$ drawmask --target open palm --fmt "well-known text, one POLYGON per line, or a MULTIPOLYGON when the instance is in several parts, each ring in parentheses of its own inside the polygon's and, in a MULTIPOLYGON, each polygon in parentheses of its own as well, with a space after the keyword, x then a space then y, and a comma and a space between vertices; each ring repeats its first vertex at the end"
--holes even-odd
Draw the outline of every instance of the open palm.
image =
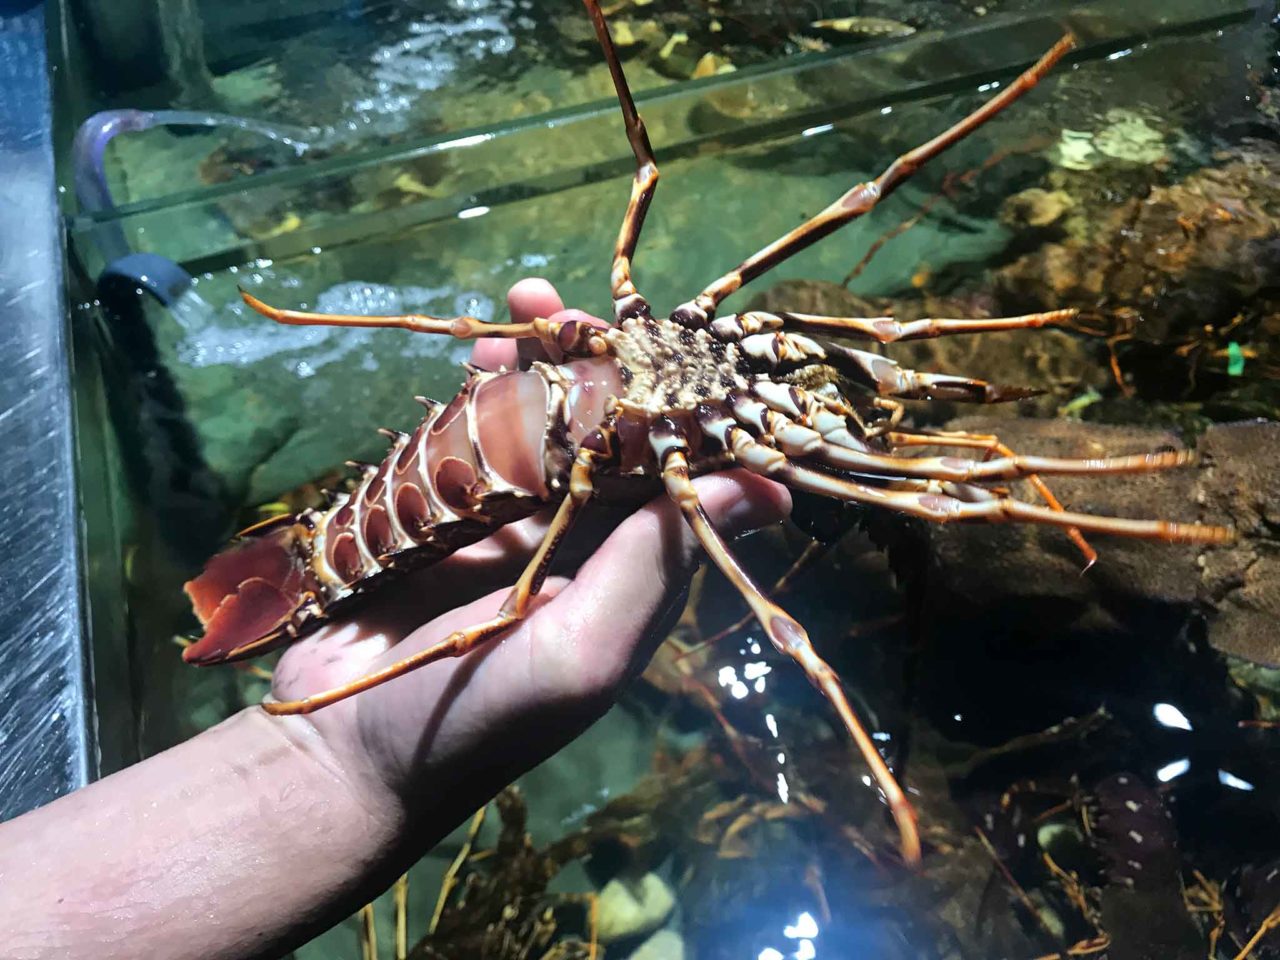
MULTIPOLYGON (((675 506, 661 498, 620 520, 601 509, 576 538, 579 552, 596 547, 572 579, 549 578, 532 615, 484 648, 460 659, 442 661, 309 715, 345 767, 378 791, 389 790, 397 799, 419 801, 424 793, 432 796, 442 833, 510 780, 564 745, 606 710, 625 680, 642 668, 679 607, 696 544, 675 506)), ((362 676, 494 615, 545 531, 545 517, 535 517, 513 525, 378 594, 353 618, 327 626, 285 652, 276 671, 272 695, 281 700, 304 697, 362 676)), ((785 490, 768 481, 735 470, 699 481, 700 495, 713 518, 731 534, 781 519, 790 504, 785 490)), ((546 281, 528 280, 515 285, 508 298, 515 322, 564 313, 559 297, 546 281)), ((472 360, 489 369, 517 364, 516 349, 509 341, 481 341, 472 360)))

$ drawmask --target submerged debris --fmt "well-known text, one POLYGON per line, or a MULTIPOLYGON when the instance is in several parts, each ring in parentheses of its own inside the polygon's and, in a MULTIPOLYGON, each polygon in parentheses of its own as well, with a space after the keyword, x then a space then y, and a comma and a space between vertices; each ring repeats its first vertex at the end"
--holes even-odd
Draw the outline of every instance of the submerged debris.
POLYGON ((881 17, 858 16, 815 20, 809 26, 820 31, 861 38, 899 38, 909 36, 916 32, 915 28, 899 21, 881 17))
POLYGON ((475 850, 475 839, 484 818, 483 810, 476 816, 468 839, 444 881, 429 933, 409 951, 409 960, 455 960, 462 957, 482 957, 486 960, 586 960, 597 955, 594 932, 594 905, 590 897, 548 893, 548 884, 568 862, 585 854, 580 836, 571 835, 543 849, 536 848, 525 829, 527 811, 519 790, 509 786, 495 800, 501 819, 500 834, 493 850, 475 850), (577 917, 577 930, 585 930, 585 937, 561 934, 560 927, 569 911, 577 917))
POLYGON ((1106 883, 1101 895, 1101 919, 1110 939, 1107 960, 1143 960, 1158 957, 1168 960, 1200 960, 1206 955, 1205 941, 1186 910, 1176 829, 1159 796, 1136 775, 1124 771, 1104 779, 1093 788, 1092 843, 1104 860, 1106 883))

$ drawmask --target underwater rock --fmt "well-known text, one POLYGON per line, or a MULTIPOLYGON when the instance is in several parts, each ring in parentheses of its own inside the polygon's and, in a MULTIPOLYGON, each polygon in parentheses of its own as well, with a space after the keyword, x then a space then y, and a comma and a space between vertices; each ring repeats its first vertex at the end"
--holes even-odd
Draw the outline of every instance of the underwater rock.
POLYGON ((736 71, 734 64, 726 58, 711 52, 706 52, 698 61, 691 75, 692 79, 699 79, 723 73, 736 71))
POLYGON ((1065 169, 1081 171, 1093 169, 1096 164, 1097 153, 1091 134, 1087 131, 1063 129, 1060 139, 1056 146, 1056 163, 1065 169))
POLYGON ((1194 289, 1214 283, 1231 289, 1244 299, 1273 283, 1280 261, 1273 251, 1280 228, 1280 153, 1268 147, 1232 155, 1230 162, 1195 172, 1176 184, 1152 187, 1144 196, 1135 192, 1136 183, 1119 174, 1119 183, 1108 183, 1102 176, 1086 177, 1062 175, 1052 178, 1054 188, 1070 196, 1073 208, 1067 237, 1059 251, 1052 245, 1033 252, 997 272, 998 289, 1004 294, 1025 301, 1044 299, 1044 304, 1094 306, 1101 302, 1153 305, 1158 296, 1164 308, 1151 314, 1169 314, 1168 297, 1190 312, 1190 300, 1203 307, 1194 289), (1182 291, 1170 287, 1173 283, 1193 285, 1182 291))
POLYGON ((1107 125, 1093 137, 1093 142, 1099 153, 1107 157, 1139 164, 1156 164, 1167 157, 1166 135, 1156 128, 1141 113, 1117 108, 1108 111, 1106 115, 1107 125))
POLYGON ((694 42, 687 33, 680 31, 672 34, 657 52, 656 56, 649 63, 657 72, 672 79, 681 80, 690 78, 706 51, 694 42))
MULTIPOLYGON (((1280 665, 1280 560, 1275 549, 1280 516, 1280 481, 1273 468, 1280 460, 1280 424, 1260 422, 1211 426, 1199 442, 1200 466, 1129 477, 1053 477, 1048 483, 1067 508, 1103 514, 1230 524, 1241 534, 1237 544, 1209 549, 1106 537, 1094 538, 1100 562, 1082 577, 1080 557, 1059 529, 1037 526, 929 526, 926 530, 931 606, 949 614, 947 630, 962 620, 1008 636, 1028 635, 1046 640, 1090 632, 1150 634, 1165 613, 1173 622, 1197 606, 1208 614, 1208 641, 1219 650, 1270 665, 1280 665)), ((1119 455, 1183 447, 1176 436, 1160 430, 1061 421, 1011 420, 971 417, 951 422, 949 429, 996 433, 1018 453, 1068 457, 1119 455)))
POLYGON ((1280 666, 1280 553, 1276 548, 1280 533, 1280 476, 1276 468, 1280 461, 1280 424, 1259 422, 1212 426, 1198 445, 1207 465, 1196 494, 1212 515, 1229 517, 1241 536, 1236 544, 1205 553, 1200 570, 1201 589, 1217 612, 1210 624, 1209 640, 1217 649, 1268 666, 1280 666))
POLYGON ((1110 160, 1132 164, 1151 165, 1167 160, 1169 156, 1167 142, 1171 137, 1154 126, 1144 114, 1116 107, 1106 113, 1104 126, 1095 131, 1064 129, 1055 152, 1057 165, 1069 170, 1086 171, 1104 165, 1110 160))
POLYGON ((253 64, 212 78, 212 87, 222 108, 231 112, 249 114, 279 100, 284 92, 279 63, 270 62, 253 64))
POLYGON ((685 956, 684 942, 680 934, 672 930, 664 929, 658 931, 643 943, 630 955, 629 960, 682 960, 685 956))
POLYGON ((663 924, 674 908, 675 900, 672 890, 657 874, 650 872, 636 879, 626 878, 614 878, 607 883, 598 896, 598 919, 597 934, 601 942, 606 944, 650 933, 663 924))
POLYGON ((1029 227, 1039 229, 1052 225, 1061 219, 1074 204, 1069 193, 1062 190, 1047 191, 1041 188, 1030 188, 1012 196, 1004 203, 1000 217, 1001 221, 1007 225, 1016 229, 1029 227))
MULTIPOLYGON (((1018 311, 1077 306, 1104 333, 1117 338, 1121 366, 1145 396, 1181 398, 1193 389, 1224 385, 1228 378, 1276 367, 1276 333, 1280 328, 1280 304, 1272 292, 1280 283, 1280 151, 1268 144, 1248 142, 1174 183, 1151 185, 1148 168, 1051 173, 1046 186, 1069 195, 1073 206, 1058 223, 1065 237, 1038 245, 995 272, 995 289, 1002 307, 1018 311)), ((1045 240, 1036 236, 1018 238, 1024 252, 1028 240, 1045 240)))

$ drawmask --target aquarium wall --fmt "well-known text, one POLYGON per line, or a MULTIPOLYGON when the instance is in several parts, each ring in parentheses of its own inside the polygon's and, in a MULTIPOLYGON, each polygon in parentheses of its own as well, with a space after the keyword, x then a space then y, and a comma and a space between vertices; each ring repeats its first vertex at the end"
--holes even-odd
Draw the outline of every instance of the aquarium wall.
POLYGON ((0 396, 0 476, 8 493, 0 510, 0 615, 4 636, 3 669, 0 673, 0 819, 8 819, 84 784, 95 770, 92 703, 88 693, 87 639, 83 634, 82 565, 70 401, 71 371, 63 294, 63 256, 55 196, 54 150, 50 133, 52 114, 45 18, 38 4, 34 9, 0 11, 0 166, 6 171, 0 185, 0 396))

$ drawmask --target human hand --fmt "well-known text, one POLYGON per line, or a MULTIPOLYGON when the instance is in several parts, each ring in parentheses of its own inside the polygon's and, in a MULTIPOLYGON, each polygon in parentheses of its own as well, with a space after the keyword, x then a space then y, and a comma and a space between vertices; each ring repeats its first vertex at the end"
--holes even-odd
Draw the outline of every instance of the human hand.
MULTIPOLYGON (((251 707, 192 738, 0 827, 0 878, 22 881, 0 884, 0 929, 6 930, 6 954, 42 960, 78 955, 113 960, 145 956, 190 960, 280 957, 372 899, 425 851, 512 779, 561 747, 607 709, 626 680, 643 666, 679 605, 695 546, 678 510, 663 498, 631 514, 603 536, 589 514, 574 532, 593 552, 572 580, 550 579, 533 614, 505 635, 463 658, 441 661, 306 716, 275 716, 251 707)), ((361 676, 494 615, 546 528, 534 517, 370 597, 359 612, 289 647, 274 674, 274 696, 294 700, 361 676)), ((706 509, 730 533, 779 520, 790 504, 781 486, 732 471, 697 481, 706 509)), ((525 281, 510 293, 513 320, 567 313, 545 281, 525 281)), ((518 353, 511 343, 481 342, 473 358, 486 366, 515 365, 518 353)))
MULTIPOLYGON (((697 545, 675 506, 663 497, 626 517, 603 537, 589 515, 575 534, 599 546, 572 579, 548 578, 532 615, 501 637, 461 659, 441 661, 307 716, 359 791, 395 812, 430 809, 424 843, 442 835, 509 781, 562 747, 607 709, 626 680, 643 668, 680 606, 697 545)), ((274 674, 273 695, 280 700, 300 698, 361 677, 494 615, 545 531, 546 517, 536 517, 511 526, 376 595, 350 619, 326 627, 286 650, 274 674)), ((783 487, 737 470, 696 481, 704 503, 715 522, 731 535, 779 520, 790 507, 783 487)), ((566 311, 550 283, 526 279, 508 294, 512 321, 523 322, 538 316, 603 323, 578 311, 566 311)), ((510 341, 479 341, 472 362, 490 369, 517 365, 516 345, 510 341)), ((521 360, 527 363, 539 345, 521 341, 521 360)))

